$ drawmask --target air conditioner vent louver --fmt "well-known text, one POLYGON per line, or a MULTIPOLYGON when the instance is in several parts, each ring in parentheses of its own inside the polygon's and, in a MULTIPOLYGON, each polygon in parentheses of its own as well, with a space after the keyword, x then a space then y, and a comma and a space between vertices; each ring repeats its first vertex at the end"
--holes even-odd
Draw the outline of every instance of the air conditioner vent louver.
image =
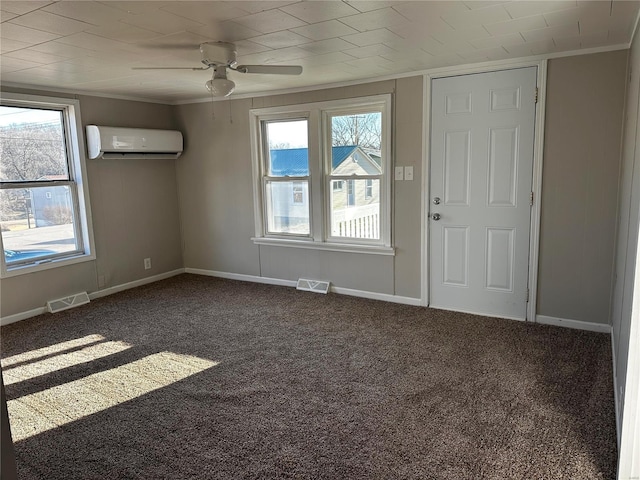
POLYGON ((299 290, 327 294, 330 286, 330 282, 326 281, 314 280, 300 278, 297 283, 297 289, 299 290))
POLYGON ((78 306, 83 305, 90 302, 87 292, 82 292, 70 296, 58 299, 47 301, 47 307, 49 312, 54 313, 78 306))

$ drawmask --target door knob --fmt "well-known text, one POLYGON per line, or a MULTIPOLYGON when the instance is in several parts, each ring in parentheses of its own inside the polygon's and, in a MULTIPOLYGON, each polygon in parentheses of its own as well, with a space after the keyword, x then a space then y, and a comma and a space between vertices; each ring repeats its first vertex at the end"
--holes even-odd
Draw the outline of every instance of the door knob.
POLYGON ((439 213, 436 213, 432 214, 432 218, 435 222, 436 221, 440 220, 441 216, 439 213))
POLYGON ((439 205, 441 201, 440 197, 435 197, 433 198, 433 202, 435 205, 439 205))

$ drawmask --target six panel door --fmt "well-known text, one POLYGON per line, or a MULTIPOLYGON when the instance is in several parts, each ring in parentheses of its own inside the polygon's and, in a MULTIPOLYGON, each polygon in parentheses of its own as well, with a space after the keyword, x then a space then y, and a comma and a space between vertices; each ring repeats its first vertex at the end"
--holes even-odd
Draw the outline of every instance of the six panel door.
POLYGON ((520 319, 526 319, 529 246, 535 117, 536 67, 436 79, 432 82, 430 198, 430 307, 520 319))

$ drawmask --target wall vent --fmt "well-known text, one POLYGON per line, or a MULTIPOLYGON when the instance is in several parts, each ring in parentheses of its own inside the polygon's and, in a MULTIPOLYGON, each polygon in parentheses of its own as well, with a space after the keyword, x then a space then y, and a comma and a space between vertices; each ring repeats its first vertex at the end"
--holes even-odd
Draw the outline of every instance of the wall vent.
POLYGON ((83 305, 90 302, 87 292, 82 292, 66 297, 48 301, 47 306, 49 312, 54 313, 71 308, 78 306, 83 305))
POLYGON ((300 278, 297 283, 297 289, 299 290, 327 294, 330 286, 330 282, 326 281, 314 280, 300 278))

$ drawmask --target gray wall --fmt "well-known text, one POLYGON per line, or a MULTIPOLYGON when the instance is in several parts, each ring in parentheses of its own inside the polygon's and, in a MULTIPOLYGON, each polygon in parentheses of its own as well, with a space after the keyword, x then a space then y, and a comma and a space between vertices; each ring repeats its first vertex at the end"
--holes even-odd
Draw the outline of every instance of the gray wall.
POLYGON ((615 373, 618 389, 617 396, 620 426, 622 421, 622 406, 624 402, 632 308, 634 289, 636 258, 640 220, 640 128, 639 112, 640 70, 640 35, 636 32, 629 57, 629 71, 625 114, 619 201, 617 220, 617 240, 615 262, 615 277, 612 304, 612 317, 615 373))
MULTIPOLYGON (((94 291, 183 267, 293 280, 303 276, 329 279, 339 287, 420 298, 421 182, 423 129, 421 76, 336 89, 197 104, 171 106, 80 96, 83 123, 154 128, 179 128, 185 135, 186 151, 178 161, 88 161, 89 184, 98 257, 96 261, 2 280, 2 317, 40 307, 48 300, 81 290, 94 291), (249 109, 354 97, 394 92, 394 165, 414 165, 414 181, 393 182, 392 238, 397 251, 395 257, 308 250, 254 245, 249 238, 254 235, 253 198, 249 136, 249 109), (154 269, 144 272, 142 258, 151 256, 154 269)), ((538 314, 605 324, 609 322, 622 114, 627 51, 550 60, 549 67, 540 262, 538 314)))
MULTIPOLYGON (((0 316, 4 317, 42 307, 48 300, 83 291, 92 292, 183 267, 182 260, 175 161, 131 160, 87 160, 89 194, 91 203, 97 260, 3 279, 0 288, 0 316), (145 271, 143 265, 144 257, 151 257, 153 269, 145 271)), ((172 106, 86 96, 78 96, 83 124, 95 124, 113 126, 175 129, 172 106)), ((3 91, 46 94, 47 93, 4 88, 3 91)), ((48 93, 52 96, 66 96, 58 93, 48 93)))
POLYGON ((545 138, 543 173, 540 252, 537 313, 541 315, 604 324, 610 323, 610 304, 620 159, 620 145, 625 89, 627 50, 555 59, 548 62, 545 138))
POLYGON ((416 298, 420 298, 420 190, 422 143, 422 78, 414 78, 374 83, 352 87, 230 101, 185 105, 177 107, 181 129, 186 132, 188 150, 178 163, 178 176, 183 234, 185 267, 290 280, 306 277, 326 279, 341 287, 416 298), (394 129, 395 165, 414 165, 414 181, 396 182, 393 188, 393 242, 397 249, 396 257, 254 245, 249 238, 255 235, 254 222, 251 151, 249 141, 249 109, 330 100, 394 92, 396 92, 394 107, 396 120, 394 129))

